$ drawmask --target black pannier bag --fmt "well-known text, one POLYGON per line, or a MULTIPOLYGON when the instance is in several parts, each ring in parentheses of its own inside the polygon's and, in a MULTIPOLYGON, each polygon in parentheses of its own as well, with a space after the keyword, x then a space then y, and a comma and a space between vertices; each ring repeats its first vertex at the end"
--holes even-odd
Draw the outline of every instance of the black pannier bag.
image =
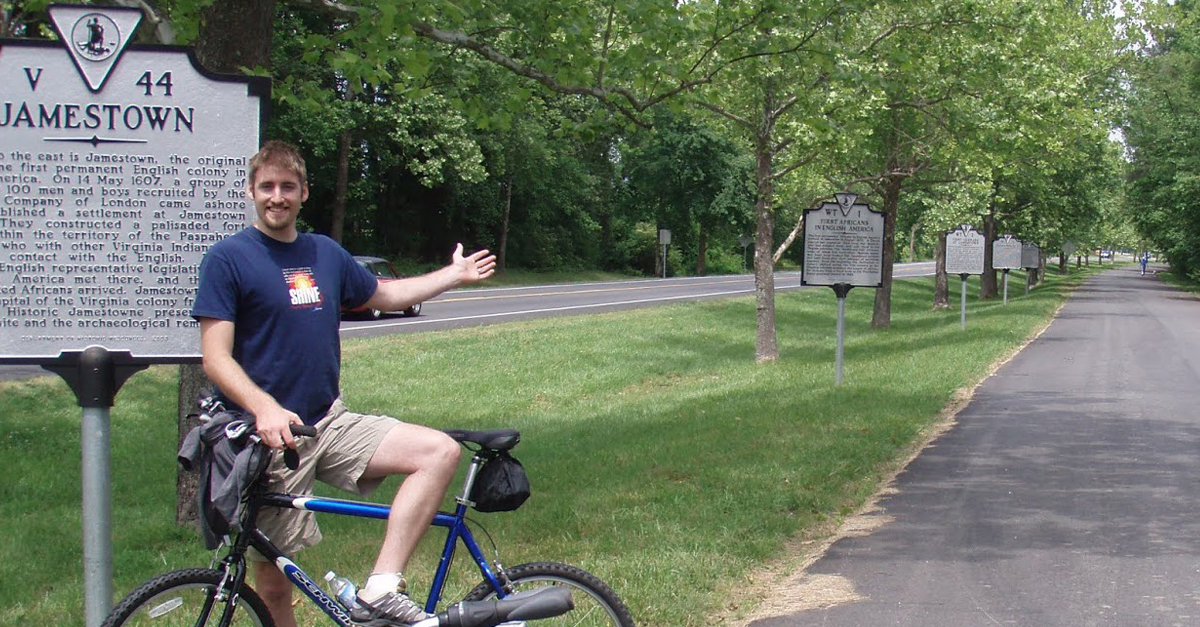
POLYGON ((470 500, 474 502, 474 509, 483 512, 511 511, 520 507, 530 495, 530 483, 521 463, 504 451, 499 451, 485 462, 478 473, 470 494, 470 500))
POLYGON ((246 414, 223 411, 192 429, 185 438, 178 455, 179 462, 187 471, 199 471, 197 498, 201 533, 207 549, 211 550, 220 546, 222 537, 238 529, 247 491, 263 465, 270 459, 266 450, 252 441, 255 431, 253 418, 246 414))

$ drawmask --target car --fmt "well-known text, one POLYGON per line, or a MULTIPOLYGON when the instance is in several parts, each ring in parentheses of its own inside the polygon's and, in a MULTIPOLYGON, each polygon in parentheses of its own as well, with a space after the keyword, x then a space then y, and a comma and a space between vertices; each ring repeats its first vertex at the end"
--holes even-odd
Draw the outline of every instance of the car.
MULTIPOLYGON (((403 277, 399 274, 388 260, 379 257, 356 255, 352 258, 360 265, 377 277, 379 281, 384 282, 397 280, 403 277)), ((354 316, 364 316, 377 319, 381 317, 385 312, 368 308, 364 306, 352 308, 342 308, 343 315, 354 316)), ((417 303, 399 312, 405 316, 412 317, 420 315, 422 303, 417 303)))

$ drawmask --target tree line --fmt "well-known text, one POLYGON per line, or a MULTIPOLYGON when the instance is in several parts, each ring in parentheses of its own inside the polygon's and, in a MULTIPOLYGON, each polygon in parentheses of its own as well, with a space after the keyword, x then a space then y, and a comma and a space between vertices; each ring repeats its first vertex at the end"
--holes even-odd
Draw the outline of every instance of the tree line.
MULTIPOLYGON (((673 232, 667 271, 680 275, 754 270, 757 308, 756 356, 764 361, 776 358, 773 273, 780 263, 799 263, 803 210, 845 189, 857 193, 886 216, 884 288, 877 290, 873 326, 890 325, 891 264, 898 259, 936 257, 951 227, 970 222, 991 238, 1008 233, 1054 253, 1071 241, 1081 250, 1135 246, 1139 240, 1127 210, 1139 187, 1125 185, 1130 156, 1149 157, 1141 142, 1161 146, 1150 108, 1164 105, 1150 95, 1139 115, 1127 115, 1126 103, 1150 71, 1147 55, 1169 45, 1184 50, 1189 1, 1171 5, 1115 0, 788 0, 658 2, 654 0, 481 0, 417 2, 398 0, 117 0, 144 9, 149 26, 141 29, 143 39, 193 44, 202 63, 216 71, 266 73, 274 83, 268 135, 298 143, 308 157, 313 191, 300 218, 308 228, 331 235, 352 251, 392 257, 413 270, 440 263, 454 241, 495 251, 503 268, 590 268, 658 275, 657 232, 673 232), (1129 148, 1113 137, 1128 119, 1129 148)), ((0 26, 10 36, 48 36, 40 2, 4 3, 0 26)), ((1134 167, 1140 182, 1161 194, 1149 166, 1134 167)), ((995 272, 984 276, 984 297, 995 294, 995 272)), ((1184 91, 1190 81, 1162 80, 1162 88, 1184 91)))

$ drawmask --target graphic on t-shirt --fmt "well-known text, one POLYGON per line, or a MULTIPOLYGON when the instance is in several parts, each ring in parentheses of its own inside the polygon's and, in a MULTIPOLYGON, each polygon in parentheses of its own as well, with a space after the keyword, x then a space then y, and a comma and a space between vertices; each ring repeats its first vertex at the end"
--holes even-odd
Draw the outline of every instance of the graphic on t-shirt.
POLYGON ((322 305, 323 299, 311 268, 283 269, 283 275, 289 287, 289 294, 293 308, 314 308, 322 305))

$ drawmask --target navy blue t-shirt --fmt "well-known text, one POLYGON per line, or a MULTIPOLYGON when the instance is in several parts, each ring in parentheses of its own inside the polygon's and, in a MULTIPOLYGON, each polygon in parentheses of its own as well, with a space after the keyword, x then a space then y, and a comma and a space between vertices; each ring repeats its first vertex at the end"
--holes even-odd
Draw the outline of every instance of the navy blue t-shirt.
POLYGON ((193 317, 232 321, 235 326, 233 357, 256 384, 308 424, 316 424, 339 394, 340 358, 340 305, 356 307, 370 299, 377 289, 378 280, 337 243, 322 235, 301 233, 294 243, 282 243, 251 227, 210 247, 201 262, 196 300, 191 312, 193 317))

